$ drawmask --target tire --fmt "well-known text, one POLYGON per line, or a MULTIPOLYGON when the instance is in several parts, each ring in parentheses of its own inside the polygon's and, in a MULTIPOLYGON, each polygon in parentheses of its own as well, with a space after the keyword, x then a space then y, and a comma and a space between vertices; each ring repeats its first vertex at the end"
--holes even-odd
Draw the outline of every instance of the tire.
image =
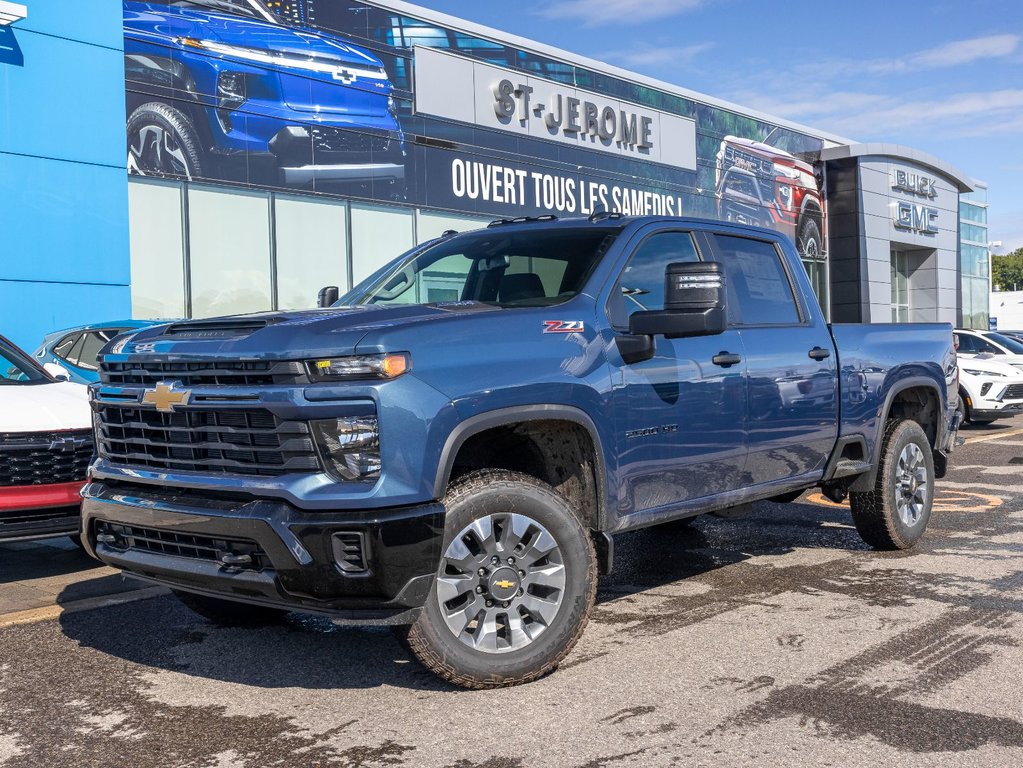
POLYGON ((164 177, 182 177, 190 180, 203 175, 202 151, 198 133, 189 117, 179 110, 159 102, 151 102, 140 106, 132 113, 126 125, 128 160, 127 164, 129 173, 138 175, 164 177))
POLYGON ((254 627, 280 623, 288 613, 283 610, 231 601, 178 590, 172 590, 173 594, 189 609, 218 626, 231 627, 254 627))
POLYGON ((455 685, 474 689, 497 688, 531 682, 553 670, 575 645, 588 621, 594 605, 597 580, 597 563, 591 536, 563 499, 548 485, 530 476, 510 471, 484 470, 471 473, 452 483, 444 500, 447 512, 445 544, 436 579, 424 607, 407 636, 409 649, 426 668, 455 685))
POLYGON ((959 401, 957 409, 960 416, 960 424, 965 424, 970 423, 969 412, 965 402, 965 394, 960 390, 959 401))
POLYGON ((801 258, 819 259, 823 251, 823 239, 820 221, 820 214, 814 209, 807 209, 804 213, 798 227, 796 238, 797 249, 801 258))
POLYGON ((928 523, 933 502, 935 474, 931 447, 924 431, 917 422, 909 420, 889 420, 885 429, 880 460, 874 490, 867 492, 854 492, 849 495, 854 524, 864 541, 878 550, 905 550, 915 545, 922 536, 928 523))

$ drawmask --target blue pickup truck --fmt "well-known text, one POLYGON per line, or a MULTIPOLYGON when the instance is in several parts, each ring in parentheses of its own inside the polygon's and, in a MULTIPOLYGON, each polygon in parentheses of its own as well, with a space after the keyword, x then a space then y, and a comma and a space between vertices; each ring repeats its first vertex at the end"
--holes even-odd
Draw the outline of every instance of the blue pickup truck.
POLYGON ((614 533, 716 513, 727 516, 758 500, 790 501, 814 486, 833 500, 850 499, 853 521, 866 542, 879 549, 908 549, 922 536, 958 427, 956 364, 950 325, 827 325, 790 240, 764 229, 698 219, 604 216, 505 220, 478 231, 448 234, 396 259, 328 308, 172 323, 115 340, 102 354, 101 381, 91 386, 98 452, 84 494, 84 546, 108 565, 171 587, 190 608, 218 623, 255 623, 295 611, 400 626, 409 646, 429 669, 462 687, 497 687, 533 680, 558 665, 579 638, 593 607, 598 573, 611 571, 614 533))

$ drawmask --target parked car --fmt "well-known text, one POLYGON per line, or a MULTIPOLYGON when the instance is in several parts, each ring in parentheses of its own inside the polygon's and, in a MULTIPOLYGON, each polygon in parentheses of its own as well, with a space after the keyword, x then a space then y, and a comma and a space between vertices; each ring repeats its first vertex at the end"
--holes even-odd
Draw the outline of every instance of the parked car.
POLYGON ((27 355, 0 335, 0 541, 76 535, 80 524, 80 491, 86 480, 87 469, 93 450, 91 413, 86 388, 80 384, 57 381, 27 355))
POLYGON ((967 329, 957 329, 955 332, 959 340, 957 351, 958 356, 962 358, 974 358, 980 356, 986 356, 994 358, 1001 362, 1023 368, 1023 343, 998 332, 967 329))
POLYGON ((225 178, 300 186, 328 183, 380 183, 397 198, 405 191, 405 140, 398 123, 392 85, 381 60, 367 50, 337 36, 311 28, 295 26, 277 17, 262 0, 125 0, 124 5, 124 34, 127 99, 128 169, 135 174, 225 178))
POLYGON ((108 342, 119 334, 168 321, 125 320, 94 324, 61 330, 47 335, 34 354, 35 359, 54 377, 64 377, 76 383, 86 384, 99 380, 97 355, 108 342))
POLYGON ((981 355, 959 361, 960 387, 960 410, 965 423, 988 424, 998 419, 1009 418, 1023 412, 1023 370, 1000 361, 996 358, 981 355))
POLYGON ((731 516, 755 500, 790 501, 813 486, 835 501, 850 498, 853 523, 866 542, 880 549, 908 549, 922 537, 959 423, 955 353, 949 324, 828 325, 791 241, 779 232, 706 220, 602 214, 585 219, 500 221, 481 231, 449 235, 394 262, 343 296, 335 308, 178 322, 113 341, 102 353, 101 381, 90 388, 97 419, 98 453, 83 503, 88 550, 104 563, 172 587, 183 602, 213 621, 229 624, 272 620, 287 610, 325 614, 335 620, 405 625, 408 645, 425 666, 457 685, 483 689, 531 681, 555 667, 575 645, 593 609, 598 572, 612 569, 614 533, 712 513, 731 516))

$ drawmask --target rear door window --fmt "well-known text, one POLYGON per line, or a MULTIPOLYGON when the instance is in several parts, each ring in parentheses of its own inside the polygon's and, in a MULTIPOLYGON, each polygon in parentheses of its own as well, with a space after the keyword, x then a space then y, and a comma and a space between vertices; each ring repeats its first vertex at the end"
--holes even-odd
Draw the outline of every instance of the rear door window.
POLYGON ((800 312, 794 296, 793 287, 776 246, 770 242, 743 237, 718 234, 714 236, 717 245, 718 257, 725 271, 730 307, 729 315, 733 322, 744 326, 757 325, 778 325, 797 324, 801 322, 800 312))

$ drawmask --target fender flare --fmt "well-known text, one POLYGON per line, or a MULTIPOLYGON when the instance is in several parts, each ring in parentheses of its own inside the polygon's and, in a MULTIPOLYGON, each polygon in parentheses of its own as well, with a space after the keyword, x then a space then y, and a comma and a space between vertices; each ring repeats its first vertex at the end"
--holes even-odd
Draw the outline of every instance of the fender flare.
POLYGON ((433 494, 435 499, 442 499, 446 492, 449 478, 457 455, 463 444, 471 437, 492 428, 529 421, 568 421, 583 427, 587 431, 594 447, 597 494, 597 530, 605 529, 607 504, 606 471, 603 444, 596 426, 588 414, 578 407, 554 404, 531 404, 497 409, 474 415, 457 424, 448 436, 442 449, 435 479, 433 494))
POLYGON ((942 403, 941 390, 933 378, 922 376, 915 376, 901 380, 889 390, 880 413, 877 435, 873 448, 870 461, 871 469, 856 479, 850 487, 852 491, 868 491, 873 489, 876 479, 881 452, 883 448, 883 441, 885 426, 889 412, 896 396, 902 392, 912 389, 924 387, 933 391, 939 407, 938 422, 935 426, 935 436, 931 451, 938 451, 941 444, 945 428, 942 403))

